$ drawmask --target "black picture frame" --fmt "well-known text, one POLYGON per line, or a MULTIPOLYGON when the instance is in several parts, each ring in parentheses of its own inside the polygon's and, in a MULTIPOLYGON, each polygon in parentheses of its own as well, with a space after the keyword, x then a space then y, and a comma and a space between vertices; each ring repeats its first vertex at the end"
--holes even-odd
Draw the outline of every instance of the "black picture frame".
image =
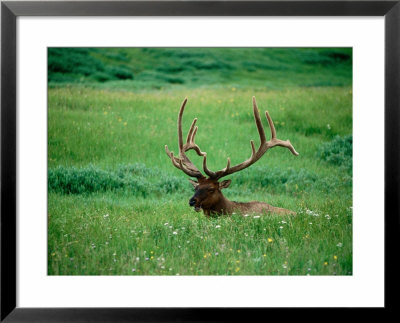
POLYGON ((235 321, 239 319, 238 311, 250 311, 246 315, 264 315, 265 309, 239 309, 217 308, 210 309, 180 308, 62 308, 55 309, 45 308, 16 308, 17 291, 16 278, 17 265, 16 260, 16 164, 17 160, 16 151, 16 36, 16 19, 20 16, 384 16, 385 24, 385 173, 385 311, 397 309, 394 293, 399 281, 395 266, 391 263, 393 258, 398 258, 399 234, 399 173, 400 155, 399 138, 400 120, 399 116, 400 106, 400 0, 390 1, 381 1, 85 1, 62 2, 52 1, 41 2, 33 1, 2 1, 1 6, 1 287, 1 322, 84 322, 88 321, 109 322, 150 321, 235 321))

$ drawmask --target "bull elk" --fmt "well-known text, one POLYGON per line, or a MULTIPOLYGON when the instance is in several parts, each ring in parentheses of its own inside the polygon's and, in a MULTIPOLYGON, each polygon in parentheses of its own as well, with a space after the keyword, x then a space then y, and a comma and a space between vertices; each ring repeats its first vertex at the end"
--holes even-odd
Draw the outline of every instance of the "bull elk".
POLYGON ((283 208, 275 207, 263 202, 254 201, 245 203, 230 201, 222 194, 222 189, 226 188, 230 185, 231 180, 218 181, 223 177, 227 176, 240 171, 250 166, 259 160, 265 154, 267 150, 276 146, 284 147, 289 149, 293 155, 297 156, 298 154, 288 139, 286 142, 276 138, 276 131, 272 120, 267 110, 265 113, 271 132, 271 139, 267 141, 260 117, 255 97, 253 97, 253 109, 255 121, 260 139, 260 145, 257 152, 253 140, 250 141, 252 152, 251 157, 243 162, 234 166, 230 165, 230 158, 227 159, 227 164, 224 169, 214 172, 207 167, 207 156, 206 152, 202 152, 200 148, 195 142, 195 138, 198 128, 196 125, 197 117, 193 120, 187 136, 186 143, 183 142, 182 133, 182 118, 187 99, 184 100, 180 109, 178 116, 178 133, 179 155, 177 158, 169 149, 165 144, 165 151, 170 158, 174 166, 182 171, 189 176, 197 179, 197 181, 189 180, 195 188, 195 192, 193 196, 189 201, 189 205, 197 212, 203 211, 206 216, 224 214, 229 215, 235 212, 243 214, 250 213, 260 213, 297 214, 294 212, 283 208), (185 153, 190 150, 194 150, 198 156, 203 156, 203 169, 208 178, 202 174, 199 170, 189 159, 185 153))

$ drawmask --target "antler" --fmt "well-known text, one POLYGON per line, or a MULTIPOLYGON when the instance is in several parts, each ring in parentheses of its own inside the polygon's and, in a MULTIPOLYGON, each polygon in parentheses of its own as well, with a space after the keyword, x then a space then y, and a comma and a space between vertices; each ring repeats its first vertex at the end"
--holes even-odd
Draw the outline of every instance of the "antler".
POLYGON ((206 157, 206 153, 201 151, 199 147, 195 142, 195 136, 197 132, 198 128, 195 124, 197 123, 197 118, 194 119, 190 128, 187 137, 186 142, 187 143, 183 144, 182 133, 182 118, 185 106, 187 102, 187 98, 185 98, 180 109, 178 116, 178 134, 179 154, 179 158, 174 156, 172 151, 170 152, 167 145, 165 145, 165 150, 167 154, 170 158, 174 166, 181 170, 191 177, 202 178, 206 178, 196 167, 189 159, 186 155, 185 152, 192 149, 196 151, 197 155, 206 157))
POLYGON ((237 165, 230 167, 230 158, 228 158, 227 165, 224 169, 214 172, 208 169, 206 163, 206 155, 204 155, 203 166, 204 171, 210 178, 214 179, 218 179, 225 176, 229 175, 242 170, 250 166, 256 162, 264 155, 267 150, 276 146, 279 146, 287 148, 291 151, 293 155, 297 156, 298 154, 292 145, 289 140, 283 141, 276 138, 276 131, 272 120, 267 110, 265 113, 270 127, 271 133, 271 138, 268 142, 266 139, 265 133, 262 125, 255 98, 253 95, 253 109, 255 121, 260 138, 260 145, 257 151, 255 150, 254 141, 252 140, 250 141, 252 152, 251 157, 245 161, 237 165))
POLYGON ((253 140, 250 141, 252 152, 251 157, 245 161, 230 168, 230 158, 228 157, 226 167, 220 171, 214 172, 207 167, 206 157, 206 153, 201 151, 199 147, 194 140, 198 127, 196 126, 197 118, 194 119, 187 135, 186 143, 183 145, 182 132, 182 118, 187 99, 185 99, 180 109, 178 117, 178 132, 179 154, 179 158, 174 156, 172 151, 170 152, 167 145, 165 145, 165 149, 174 166, 181 170, 191 177, 201 178, 205 178, 205 177, 188 158, 185 153, 187 151, 192 149, 196 151, 197 155, 203 156, 203 171, 212 179, 218 180, 222 177, 229 175, 242 170, 250 166, 259 160, 265 153, 269 149, 278 146, 288 148, 295 156, 299 155, 291 144, 289 140, 284 141, 276 138, 276 131, 272 120, 267 110, 265 113, 270 127, 271 135, 271 139, 267 141, 258 110, 255 98, 253 95, 253 109, 255 121, 260 138, 260 145, 257 151, 256 151, 253 140))

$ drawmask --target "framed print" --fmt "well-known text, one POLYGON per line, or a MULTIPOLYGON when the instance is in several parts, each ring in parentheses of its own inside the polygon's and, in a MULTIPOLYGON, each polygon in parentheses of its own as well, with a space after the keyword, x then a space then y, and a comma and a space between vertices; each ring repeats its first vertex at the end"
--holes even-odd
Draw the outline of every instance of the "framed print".
POLYGON ((390 291, 397 281, 390 260, 396 252, 398 225, 399 22, 400 4, 396 1, 210 1, 34 2, 6 1, 2 3, 1 206, 1 319, 6 321, 126 321, 211 320, 235 320, 236 307, 253 313, 271 308, 349 307, 390 309, 394 306, 390 291))

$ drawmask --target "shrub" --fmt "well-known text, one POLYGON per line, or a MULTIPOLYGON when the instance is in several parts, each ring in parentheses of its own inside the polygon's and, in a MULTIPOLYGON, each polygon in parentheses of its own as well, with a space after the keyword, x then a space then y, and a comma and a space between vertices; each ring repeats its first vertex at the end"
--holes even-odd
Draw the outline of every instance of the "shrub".
POLYGON ((168 193, 185 192, 189 192, 191 187, 188 181, 183 177, 179 177, 168 175, 162 175, 160 179, 156 184, 157 190, 161 193, 168 193))
POLYGON ((80 168, 60 166, 56 168, 48 170, 48 191, 63 194, 83 194, 108 191, 124 191, 129 194, 143 196, 145 197, 151 194, 159 193, 172 193, 185 191, 189 192, 190 186, 185 178, 172 176, 153 169, 147 168, 144 164, 136 163, 137 164, 119 165, 115 171, 102 170, 92 165, 80 168))
POLYGON ((100 82, 105 82, 110 80, 113 79, 109 74, 102 72, 97 72, 93 74, 92 77, 96 80, 100 82))
MULTIPOLYGON (((88 194, 96 192, 115 191, 120 191, 137 196, 144 196, 166 194, 182 193, 190 195, 192 189, 185 176, 174 176, 156 169, 147 168, 144 164, 136 163, 137 164, 120 165, 114 170, 103 170, 91 165, 81 168, 60 166, 48 171, 48 191, 63 194, 88 194)), ((352 176, 346 173, 339 177, 331 176, 325 177, 319 176, 305 169, 288 169, 261 167, 256 166, 236 174, 233 183, 229 189, 229 192, 237 195, 250 194, 261 189, 275 194, 288 193, 293 194, 317 191, 331 194, 344 187, 352 186, 352 176)))
POLYGON ((115 78, 124 80, 127 79, 133 79, 133 74, 131 70, 124 66, 112 66, 107 68, 106 67, 106 72, 110 75, 115 78))
POLYGON ((121 188, 123 185, 123 181, 113 174, 99 169, 93 166, 89 166, 85 168, 78 168, 72 167, 68 168, 61 166, 54 169, 49 169, 48 174, 48 185, 49 191, 52 191, 64 194, 78 194, 109 190, 121 188))
POLYGON ((342 167, 348 171, 352 171, 352 134, 347 136, 337 136, 331 141, 321 145, 317 153, 317 157, 326 162, 333 165, 342 167))

